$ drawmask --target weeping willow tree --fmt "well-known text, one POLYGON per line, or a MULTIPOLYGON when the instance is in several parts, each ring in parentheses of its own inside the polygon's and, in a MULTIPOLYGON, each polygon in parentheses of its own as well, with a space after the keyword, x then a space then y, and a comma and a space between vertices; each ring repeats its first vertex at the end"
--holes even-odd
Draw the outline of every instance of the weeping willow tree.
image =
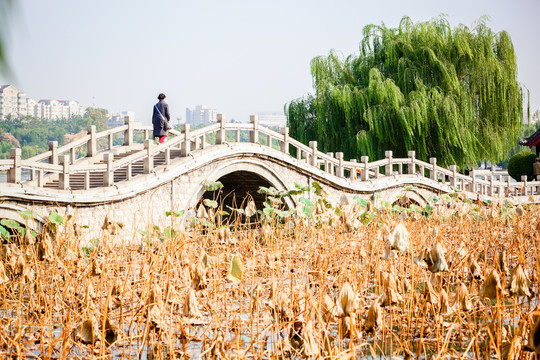
POLYGON ((397 29, 371 25, 364 27, 359 55, 342 58, 332 51, 328 56, 314 58, 310 64, 315 93, 293 101, 285 109, 291 136, 305 143, 311 140, 318 140, 322 151, 343 151, 348 159, 367 155, 372 159, 382 159, 385 150, 393 150, 395 157, 406 157, 408 150, 415 150, 418 158, 426 160, 436 156, 440 165, 456 164, 463 167, 485 160, 500 161, 514 145, 520 132, 523 115, 523 94, 517 79, 516 57, 510 36, 504 31, 496 33, 486 26, 486 19, 482 17, 472 29, 461 24, 453 30, 444 15, 427 22, 413 23, 407 16, 402 19, 397 29))
POLYGON ((8 28, 7 26, 8 22, 8 13, 11 6, 12 0, 0 0, 0 74, 4 72, 9 72, 9 69, 7 63, 5 50, 5 46, 8 28))

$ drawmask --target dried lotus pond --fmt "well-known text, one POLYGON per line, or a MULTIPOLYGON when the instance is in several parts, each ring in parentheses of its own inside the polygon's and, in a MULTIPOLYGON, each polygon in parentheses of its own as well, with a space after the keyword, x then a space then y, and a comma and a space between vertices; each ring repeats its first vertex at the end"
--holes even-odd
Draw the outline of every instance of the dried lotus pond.
POLYGON ((169 232, 169 236, 147 232, 136 245, 114 247, 114 219, 108 218, 100 239, 88 247, 80 248, 74 218, 34 238, 29 232, 3 243, 0 267, 0 357, 71 359, 171 359, 175 358, 268 359, 430 358, 436 354, 448 358, 475 358, 532 359, 540 357, 539 271, 540 267, 540 208, 533 204, 521 204, 519 208, 507 201, 500 204, 464 202, 457 197, 433 200, 428 208, 405 208, 359 201, 340 206, 329 206, 322 196, 311 195, 311 203, 303 202, 296 214, 279 212, 250 226, 239 223, 213 225, 209 209, 197 209, 206 220, 186 229, 169 232))

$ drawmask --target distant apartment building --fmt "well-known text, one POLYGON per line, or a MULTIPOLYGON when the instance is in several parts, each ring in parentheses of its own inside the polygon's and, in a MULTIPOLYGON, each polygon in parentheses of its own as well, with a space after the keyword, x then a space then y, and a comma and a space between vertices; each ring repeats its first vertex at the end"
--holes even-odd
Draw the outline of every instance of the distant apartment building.
POLYGON ((125 124, 125 118, 127 117, 132 121, 134 121, 134 116, 135 118, 134 112, 130 111, 123 111, 123 112, 111 114, 107 122, 107 127, 116 127, 121 126, 125 124))
POLYGON ((259 124, 269 127, 281 127, 285 126, 287 121, 286 117, 283 113, 275 112, 258 112, 257 115, 259 124))
POLYGON ((25 94, 19 91, 11 85, 0 85, 0 120, 4 120, 8 115, 15 116, 19 116, 21 113, 25 115, 27 114, 27 99, 25 94))
POLYGON ((41 100, 37 101, 31 98, 27 98, 26 94, 21 92, 11 85, 2 85, 0 88, 0 120, 5 120, 10 115, 13 117, 29 116, 51 120, 55 119, 70 118, 76 115, 83 116, 83 107, 77 101, 71 100, 41 100))
POLYGON ((198 105, 193 109, 186 108, 186 123, 194 127, 207 124, 214 123, 217 121, 217 117, 218 111, 215 109, 211 109, 204 105, 198 105))

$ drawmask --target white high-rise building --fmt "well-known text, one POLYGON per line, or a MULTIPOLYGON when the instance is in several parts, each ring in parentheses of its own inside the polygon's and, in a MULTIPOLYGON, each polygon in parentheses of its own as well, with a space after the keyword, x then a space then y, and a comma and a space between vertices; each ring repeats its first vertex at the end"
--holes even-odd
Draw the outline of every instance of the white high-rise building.
POLYGON ((218 111, 215 109, 211 109, 204 105, 198 105, 193 109, 186 108, 186 123, 194 127, 198 126, 202 124, 208 124, 217 122, 217 117, 218 111))
POLYGON ((11 85, 0 85, 0 120, 4 120, 10 115, 16 118, 20 114, 27 115, 27 100, 26 95, 11 85))

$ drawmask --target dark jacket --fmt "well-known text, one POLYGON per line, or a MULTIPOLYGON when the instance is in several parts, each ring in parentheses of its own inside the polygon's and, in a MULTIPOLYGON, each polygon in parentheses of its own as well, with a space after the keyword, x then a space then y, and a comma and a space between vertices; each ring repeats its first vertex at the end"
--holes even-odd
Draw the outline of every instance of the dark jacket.
POLYGON ((165 129, 165 121, 170 122, 170 116, 168 104, 163 100, 161 100, 154 106, 153 111, 152 121, 153 125, 153 137, 167 136, 167 132, 165 129), (161 113, 166 119, 166 121, 159 115, 158 108, 161 113))

